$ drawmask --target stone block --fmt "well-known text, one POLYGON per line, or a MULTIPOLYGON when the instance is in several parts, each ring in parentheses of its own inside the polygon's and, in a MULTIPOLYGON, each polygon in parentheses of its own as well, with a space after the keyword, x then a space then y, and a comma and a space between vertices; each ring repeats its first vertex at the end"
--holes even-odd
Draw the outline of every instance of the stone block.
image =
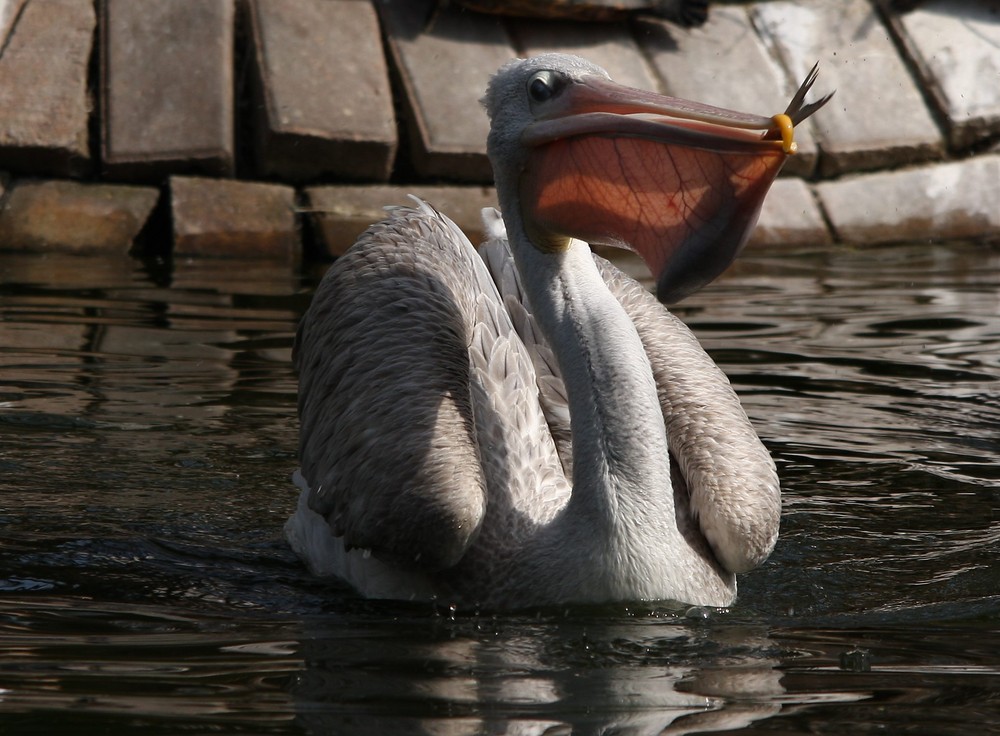
POLYGON ((911 169, 854 176, 837 181, 820 183, 815 187, 821 203, 839 239, 852 243, 869 244, 888 242, 969 239, 1000 240, 1000 154, 990 154, 959 162, 929 165, 911 169))
POLYGON ((274 184, 192 177, 170 177, 170 189, 173 230, 173 250, 175 257, 197 256, 270 258, 280 260, 298 260, 301 250, 297 227, 295 193, 291 187, 274 184))
POLYGON ((942 136, 876 10, 868 0, 776 0, 751 5, 751 18, 764 40, 773 47, 784 66, 794 79, 802 79, 818 59, 824 90, 836 88, 836 96, 813 120, 821 153, 819 168, 824 177, 855 171, 891 167, 939 158, 943 150, 942 136))
POLYGON ((636 41, 632 36, 627 25, 616 23, 572 23, 521 20, 508 22, 508 27, 516 46, 524 57, 550 52, 571 54, 583 57, 605 69, 616 82, 641 89, 659 91, 659 85, 636 41))
POLYGON ((778 247, 823 246, 832 244, 832 237, 814 196, 805 182, 796 178, 781 178, 774 183, 763 204, 757 225, 748 242, 748 247, 778 247))
POLYGON ((19 15, 27 0, 0 0, 0 48, 6 43, 9 32, 18 19, 19 15))
POLYGON ((471 182, 492 181, 492 172, 485 150, 489 124, 485 111, 479 103, 491 75, 515 54, 501 20, 495 17, 463 12, 451 6, 443 6, 435 0, 409 0, 405 2, 377 0, 387 38, 391 60, 403 97, 402 101, 413 169, 420 178, 442 178, 471 182))
POLYGON ((88 143, 88 125, 90 101, 87 89, 88 67, 96 21, 92 0, 36 0, 21 2, 5 3, 0 21, 4 24, 0 47, 0 167, 34 175, 79 175, 89 171, 91 160, 88 143))
POLYGON ((1000 4, 973 0, 926 0, 912 12, 903 14, 887 13, 890 23, 914 64, 924 85, 942 117, 946 120, 950 144, 957 149, 967 148, 976 142, 1000 132, 1000 4))
MULTIPOLYGON (((657 73, 663 79, 663 91, 671 95, 730 109, 770 116, 784 111, 805 75, 793 79, 782 68, 753 27, 745 6, 713 6, 708 21, 700 28, 682 29, 661 21, 645 20, 635 25, 635 34, 657 73)), ((786 160, 783 173, 808 177, 815 170, 818 154, 812 119, 795 129, 799 152, 786 160)), ((810 99, 815 99, 830 89, 824 70, 810 99)))
POLYGON ((201 173, 229 176, 234 170, 234 79, 233 74, 234 0, 159 0, 155 2, 137 2, 133 0, 102 0, 101 89, 101 140, 104 166, 108 176, 136 180, 158 181, 170 173, 201 173))
POLYGON ((355 180, 385 181, 391 173, 397 145, 393 100, 381 44, 378 17, 372 5, 354 0, 249 0, 258 103, 255 135, 258 171, 261 175, 301 181, 328 175, 355 180))
POLYGON ((31 250, 82 253, 93 252, 128 253, 159 199, 159 190, 151 187, 81 183, 63 180, 39 181, 33 179, 13 182, 0 210, 0 250, 31 250))
POLYGON ((484 239, 481 212, 484 207, 497 207, 495 191, 490 187, 464 186, 384 186, 326 186, 307 188, 304 192, 308 202, 307 207, 319 247, 326 256, 341 256, 368 226, 386 217, 385 207, 391 205, 414 205, 408 195, 412 194, 424 200, 454 221, 466 234, 476 246, 484 239))

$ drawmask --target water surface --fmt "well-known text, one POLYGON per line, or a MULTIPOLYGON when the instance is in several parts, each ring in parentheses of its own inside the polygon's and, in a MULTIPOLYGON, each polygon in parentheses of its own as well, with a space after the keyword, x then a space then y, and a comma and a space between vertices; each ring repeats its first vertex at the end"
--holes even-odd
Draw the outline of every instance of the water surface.
POLYGON ((452 734, 778 732, 980 734, 995 728, 1000 687, 1000 253, 982 246, 916 246, 873 249, 750 253, 721 280, 677 309, 732 379, 783 477, 785 508, 780 544, 766 566, 741 578, 741 598, 729 611, 677 610, 665 605, 570 608, 501 616, 359 600, 343 587, 307 576, 281 541, 281 525, 295 502, 288 476, 296 465, 295 383, 290 366, 290 343, 316 277, 265 264, 193 262, 166 264, 132 259, 3 255, 0 268, 0 733, 409 733, 452 734))

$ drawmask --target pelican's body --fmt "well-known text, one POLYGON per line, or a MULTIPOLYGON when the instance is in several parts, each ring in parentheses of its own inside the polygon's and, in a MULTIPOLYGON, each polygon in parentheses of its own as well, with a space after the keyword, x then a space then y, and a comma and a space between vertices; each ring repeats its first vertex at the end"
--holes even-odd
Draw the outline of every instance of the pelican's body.
MULTIPOLYGON (((781 498, 773 463, 751 426, 727 380, 684 326, 647 292, 572 236, 587 237, 605 221, 565 215, 566 183, 555 174, 559 146, 578 139, 606 156, 607 136, 594 140, 594 119, 565 108, 580 103, 559 85, 600 83, 601 70, 576 59, 554 56, 508 64, 493 80, 485 101, 493 123, 490 146, 503 217, 484 212, 490 237, 479 254, 453 223, 426 204, 394 209, 330 269, 301 325, 296 347, 301 428, 298 510, 285 528, 291 544, 317 574, 335 574, 369 597, 439 600, 444 603, 498 608, 623 600, 670 600, 714 606, 730 605, 736 594, 735 575, 766 560, 777 538, 781 498), (562 116, 584 127, 561 129, 562 116)), ((711 269, 690 252, 692 212, 683 216, 685 259, 694 265, 659 281, 660 290, 690 291, 691 271, 711 269)), ((740 134, 733 145, 740 156, 761 155, 771 175, 776 148, 740 134)), ((742 208, 726 204, 728 221, 715 227, 718 240, 747 219, 742 208)), ((629 144, 610 138, 630 185, 638 180, 621 153, 629 144)), ((637 248, 651 237, 633 221, 628 242, 637 248)), ((595 196, 590 181, 570 199, 595 196)), ((670 271, 662 252, 646 259, 670 271)), ((571 150, 573 167, 584 168, 576 148, 571 150)), ((636 214, 642 225, 651 215, 646 207, 636 214)), ((726 159, 726 173, 745 170, 726 159)))

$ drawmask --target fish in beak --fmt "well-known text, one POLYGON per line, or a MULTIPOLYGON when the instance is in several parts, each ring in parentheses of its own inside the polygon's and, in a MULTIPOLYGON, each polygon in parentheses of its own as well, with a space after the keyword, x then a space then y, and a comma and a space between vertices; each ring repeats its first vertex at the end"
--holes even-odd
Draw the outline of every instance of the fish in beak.
POLYGON ((521 143, 530 151, 519 182, 522 211, 529 234, 542 248, 573 236, 589 243, 629 247, 645 260, 655 279, 658 300, 674 304, 714 280, 738 256, 754 226, 766 194, 787 157, 795 152, 794 126, 825 104, 833 94, 812 103, 802 104, 817 75, 814 66, 784 113, 770 117, 746 114, 618 85, 597 75, 559 81, 563 86, 522 134, 521 143))

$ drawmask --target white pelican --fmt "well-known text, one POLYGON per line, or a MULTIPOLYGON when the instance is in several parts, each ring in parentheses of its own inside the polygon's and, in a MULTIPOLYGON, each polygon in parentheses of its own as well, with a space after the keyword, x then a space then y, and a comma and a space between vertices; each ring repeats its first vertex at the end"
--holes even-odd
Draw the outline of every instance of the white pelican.
POLYGON ((393 209, 329 269, 301 323, 294 352, 299 378, 300 502, 285 531, 292 546, 316 574, 340 576, 365 596, 501 609, 578 602, 661 600, 725 607, 736 597, 735 575, 763 563, 777 541, 781 494, 773 462, 751 426, 730 384, 687 328, 637 283, 591 252, 587 243, 622 243, 642 254, 656 277, 658 296, 669 302, 706 284, 732 261, 754 224, 763 196, 793 146, 792 127, 826 101, 802 105, 812 73, 783 114, 770 118, 729 111, 615 85, 602 69, 578 58, 554 54, 507 63, 493 76, 483 101, 492 123, 488 143, 502 214, 484 212, 490 236, 481 256, 452 222, 426 204, 393 209))

